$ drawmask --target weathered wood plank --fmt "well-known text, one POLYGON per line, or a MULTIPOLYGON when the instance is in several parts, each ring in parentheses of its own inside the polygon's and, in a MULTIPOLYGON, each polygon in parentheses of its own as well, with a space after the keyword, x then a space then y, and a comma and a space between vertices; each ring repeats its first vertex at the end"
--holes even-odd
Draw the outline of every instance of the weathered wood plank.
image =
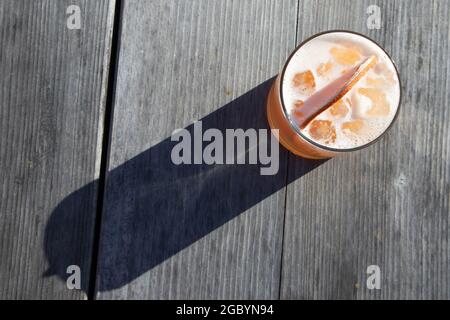
POLYGON ((81 199, 70 207, 65 207, 64 214, 71 218, 64 224, 55 223, 60 215, 50 217, 51 212, 65 196, 98 177, 106 85, 114 6, 114 1, 103 0, 77 1, 46 1, 9 0, 0 2, 0 218, 0 299, 80 299, 86 296, 80 291, 67 289, 65 282, 52 274, 64 276, 68 265, 77 264, 81 267, 83 288, 88 286, 96 195, 96 187, 93 183, 81 199), (81 7, 81 30, 69 30, 66 26, 66 9, 71 4, 81 7), (79 209, 80 215, 75 215, 75 206, 79 209))
POLYGON ((216 166, 188 165, 177 167, 171 163, 170 152, 173 145, 169 137, 174 129, 188 126, 202 118, 204 128, 267 128, 264 105, 270 78, 276 74, 295 43, 297 2, 264 0, 238 1, 142 1, 124 1, 122 30, 110 163, 101 238, 101 249, 98 273, 98 298, 144 298, 153 299, 176 298, 278 298, 287 160, 285 151, 281 150, 280 171, 276 176, 260 177, 258 166, 216 166))
MULTIPOLYGON (((401 114, 392 130, 377 144, 347 157, 331 160, 307 176, 288 186, 283 261, 281 298, 320 298, 397 299, 450 298, 450 286, 448 274, 450 269, 448 240, 449 232, 450 159, 449 110, 450 73, 449 26, 450 3, 446 1, 331 1, 301 1, 299 13, 299 42, 306 36, 328 29, 348 29, 366 34, 384 46, 398 64, 402 80, 403 100, 401 114), (366 7, 375 3, 382 9, 382 26, 381 30, 367 30, 366 25, 366 7), (369 265, 378 265, 381 269, 381 290, 367 290, 366 285, 366 270, 369 265)), ((294 174, 298 169, 295 161, 291 161, 288 174, 294 174)))

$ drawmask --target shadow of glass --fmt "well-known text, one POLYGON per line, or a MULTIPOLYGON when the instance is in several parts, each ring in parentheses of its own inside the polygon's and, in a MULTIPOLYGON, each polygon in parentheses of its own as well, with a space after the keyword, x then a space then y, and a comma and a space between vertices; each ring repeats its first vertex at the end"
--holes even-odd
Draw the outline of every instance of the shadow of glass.
MULTIPOLYGON (((287 175, 288 151, 280 146, 279 159, 279 170, 276 175, 260 175, 261 164, 209 165, 174 165, 171 160, 171 150, 176 143, 170 137, 108 172, 101 230, 100 253, 98 261, 97 291, 105 291, 118 288, 128 283, 284 187, 288 184, 312 170, 325 161, 314 161, 291 156, 289 161, 294 170, 287 175)), ((67 196, 53 212, 46 226, 45 253, 49 262, 49 269, 46 275, 57 275, 63 279, 67 278, 66 267, 75 264, 89 271, 91 232, 80 226, 94 226, 92 196, 97 188, 97 180, 67 196)), ((217 128, 223 132, 227 129, 269 129, 266 118, 265 102, 273 77, 252 90, 201 119, 204 131, 210 128, 217 128)), ((88 277, 82 277, 82 290, 88 291, 88 277)), ((185 128, 193 134, 193 125, 185 128)))

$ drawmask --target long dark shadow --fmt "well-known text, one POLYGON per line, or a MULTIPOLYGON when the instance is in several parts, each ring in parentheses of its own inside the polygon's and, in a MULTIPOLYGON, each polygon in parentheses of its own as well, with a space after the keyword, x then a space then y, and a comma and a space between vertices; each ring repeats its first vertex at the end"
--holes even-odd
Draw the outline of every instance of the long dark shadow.
MULTIPOLYGON (((290 163, 297 169, 287 177, 287 151, 280 147, 279 168, 278 174, 265 176, 260 174, 261 164, 207 165, 174 165, 171 160, 171 152, 175 143, 169 137, 116 168, 108 172, 100 239, 100 253, 98 261, 97 291, 105 291, 121 287, 151 269, 253 206, 320 165, 324 161, 313 161, 291 156, 290 163)), ((57 275, 63 279, 67 278, 66 269, 68 265, 86 266, 90 256, 86 247, 88 231, 78 234, 72 224, 81 220, 87 226, 94 225, 91 202, 92 193, 97 187, 98 182, 94 181, 66 197, 53 212, 46 226, 45 251, 49 264, 47 275, 57 275)), ((266 118, 265 101, 270 86, 273 81, 273 77, 252 90, 201 119, 204 131, 210 128, 217 128, 223 132, 227 129, 269 129, 266 118)), ((82 290, 88 290, 88 280, 85 276, 82 280, 82 290)), ((193 124, 186 128, 193 136, 193 124)))

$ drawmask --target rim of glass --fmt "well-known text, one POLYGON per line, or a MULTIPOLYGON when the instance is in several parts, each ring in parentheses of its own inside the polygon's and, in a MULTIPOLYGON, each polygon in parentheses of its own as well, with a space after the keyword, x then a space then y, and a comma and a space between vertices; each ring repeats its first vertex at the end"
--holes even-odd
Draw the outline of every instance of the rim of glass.
POLYGON ((282 70, 280 77, 279 90, 282 109, 284 114, 290 125, 295 131, 299 135, 308 142, 315 146, 328 151, 338 152, 342 153, 356 151, 364 148, 376 142, 384 136, 394 124, 398 116, 401 105, 402 97, 402 88, 400 76, 396 63, 383 47, 369 37, 354 31, 336 29, 325 31, 313 35, 302 41, 293 51, 288 58, 282 70), (304 45, 315 38, 328 33, 350 33, 364 38, 372 42, 384 52, 393 65, 397 76, 399 88, 399 99, 396 112, 388 127, 376 138, 365 144, 353 148, 345 149, 341 149, 325 146, 314 141, 303 134, 297 124, 294 123, 286 109, 283 97, 283 82, 286 69, 296 52, 304 45))

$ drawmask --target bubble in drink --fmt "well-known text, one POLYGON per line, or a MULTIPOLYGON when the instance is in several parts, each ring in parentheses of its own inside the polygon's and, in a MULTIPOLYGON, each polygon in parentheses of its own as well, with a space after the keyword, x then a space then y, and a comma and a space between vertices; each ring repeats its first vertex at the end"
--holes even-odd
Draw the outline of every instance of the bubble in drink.
POLYGON ((357 34, 342 32, 332 32, 317 36, 302 45, 293 55, 285 69, 281 84, 281 93, 286 110, 295 123, 296 119, 301 119, 302 107, 310 96, 316 93, 321 94, 321 90, 350 70, 356 67, 371 57, 375 58, 373 66, 354 84, 349 91, 329 108, 318 115, 304 128, 298 122, 298 127, 303 136, 319 145, 337 150, 353 149, 365 145, 380 136, 390 125, 396 114, 400 98, 400 88, 398 76, 392 61, 380 47, 370 40, 357 34))

